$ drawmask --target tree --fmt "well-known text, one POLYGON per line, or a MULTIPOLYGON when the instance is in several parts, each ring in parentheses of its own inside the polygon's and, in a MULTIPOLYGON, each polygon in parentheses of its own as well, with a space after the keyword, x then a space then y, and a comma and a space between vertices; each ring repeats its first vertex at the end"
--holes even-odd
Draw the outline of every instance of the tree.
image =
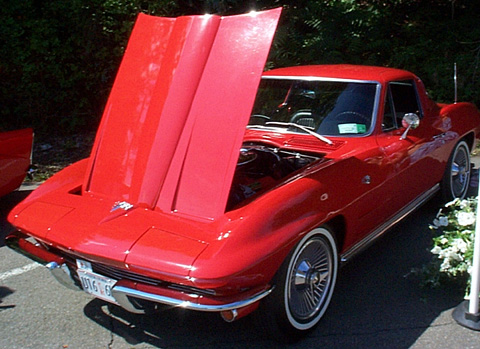
POLYGON ((7 128, 33 126, 37 132, 77 132, 82 129, 95 129, 100 117, 135 19, 139 12, 162 16, 174 16, 209 13, 228 15, 283 6, 284 10, 274 42, 267 68, 299 64, 350 63, 392 66, 413 71, 423 79, 433 98, 442 101, 451 101, 453 97, 453 63, 457 62, 459 73, 459 98, 480 103, 478 68, 480 53, 479 0, 257 0, 154 0, 92 0, 87 2, 80 0, 60 1, 23 0, 7 2, 0 9, 0 127, 7 128))

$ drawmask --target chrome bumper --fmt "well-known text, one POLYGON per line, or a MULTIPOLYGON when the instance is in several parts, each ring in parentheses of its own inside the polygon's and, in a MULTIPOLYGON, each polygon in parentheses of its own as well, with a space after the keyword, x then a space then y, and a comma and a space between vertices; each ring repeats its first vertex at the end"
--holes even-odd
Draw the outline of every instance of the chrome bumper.
MULTIPOLYGON (((273 290, 273 288, 257 293, 245 299, 228 303, 214 304, 208 304, 196 303, 191 301, 179 299, 143 291, 121 285, 120 281, 112 289, 112 295, 119 306, 132 313, 140 314, 144 314, 146 310, 135 305, 131 299, 141 300, 191 310, 209 312, 221 312, 240 309, 251 305, 259 301, 270 294, 273 290)), ((51 272, 58 282, 71 289, 78 290, 82 290, 75 282, 66 264, 59 265, 55 262, 50 262, 45 265, 51 272)), ((203 299, 199 295, 198 299, 203 299)))
MULTIPOLYGON (((132 299, 142 300, 155 303, 192 310, 208 312, 218 312, 233 311, 253 305, 270 294, 274 290, 271 288, 262 290, 241 300, 230 302, 210 304, 200 303, 205 298, 201 296, 188 295, 190 299, 198 299, 199 302, 189 300, 185 300, 143 291, 130 287, 119 281, 112 289, 112 294, 118 304, 129 312, 141 314, 146 312, 131 302, 132 299)), ((82 290, 80 284, 74 280, 70 270, 65 263, 64 258, 58 256, 48 251, 38 244, 33 244, 20 235, 15 233, 7 236, 6 241, 7 246, 24 255, 44 265, 52 274, 58 282, 68 288, 76 290, 82 290)))
POLYGON ((151 302, 192 310, 208 312, 219 312, 238 309, 246 307, 255 303, 267 296, 272 292, 273 288, 267 290, 256 294, 246 299, 230 303, 222 304, 209 305, 180 300, 155 294, 145 292, 122 286, 114 286, 112 290, 112 294, 120 306, 130 312, 135 313, 144 313, 144 311, 135 307, 130 301, 128 297, 145 300, 151 302))

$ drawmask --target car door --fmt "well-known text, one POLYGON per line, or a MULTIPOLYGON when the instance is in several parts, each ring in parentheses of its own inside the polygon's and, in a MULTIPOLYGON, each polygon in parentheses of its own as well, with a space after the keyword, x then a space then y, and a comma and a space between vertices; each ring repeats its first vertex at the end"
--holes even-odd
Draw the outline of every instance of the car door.
POLYGON ((415 81, 413 80, 395 81, 389 83, 386 94, 381 134, 377 136, 377 142, 384 155, 383 166, 391 176, 388 180, 386 188, 389 193, 388 204, 393 210, 397 211, 415 199, 434 185, 435 177, 429 176, 429 172, 435 164, 430 155, 433 150, 431 133, 428 122, 423 122, 423 113, 415 81), (404 116, 409 113, 414 113, 421 119, 418 128, 406 130, 406 126, 402 122, 404 116))

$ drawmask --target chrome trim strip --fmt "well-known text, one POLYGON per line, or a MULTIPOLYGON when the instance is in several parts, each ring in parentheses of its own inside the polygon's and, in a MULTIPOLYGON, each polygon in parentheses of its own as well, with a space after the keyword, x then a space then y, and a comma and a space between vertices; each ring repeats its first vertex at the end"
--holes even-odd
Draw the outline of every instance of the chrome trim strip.
POLYGON ((190 302, 159 295, 149 293, 122 286, 114 286, 112 290, 112 294, 119 304, 122 307, 128 311, 134 313, 142 314, 144 311, 135 307, 127 297, 132 297, 163 304, 193 310, 209 312, 219 312, 241 308, 252 304, 262 299, 270 294, 273 290, 273 288, 268 289, 267 291, 261 292, 247 299, 227 304, 213 305, 207 305, 190 302))
POLYGON ((6 236, 4 241, 6 246, 30 259, 45 266, 48 262, 55 261, 59 263, 63 263, 63 258, 49 251, 42 247, 38 244, 34 244, 26 239, 26 238, 19 235, 20 231, 16 231, 6 236), (33 250, 43 256, 41 257, 31 251, 33 250), (23 246, 20 246, 20 239, 23 243, 23 246))
POLYGON ((45 265, 49 262, 45 260, 27 251, 26 251, 19 246, 19 241, 21 238, 12 234, 8 236, 7 236, 4 241, 5 245, 16 252, 34 261, 43 265, 45 265))
POLYGON ((315 81, 339 82, 344 82, 367 83, 373 83, 379 85, 381 85, 379 81, 375 80, 351 79, 346 78, 328 77, 308 75, 263 75, 261 79, 290 80, 315 81))
POLYGON ((341 262, 346 263, 350 259, 357 254, 361 252, 371 245, 374 241, 383 235, 387 230, 400 221, 416 209, 421 205, 427 201, 440 189, 440 185, 437 184, 424 193, 405 206, 399 213, 383 224, 347 251, 341 255, 341 262))

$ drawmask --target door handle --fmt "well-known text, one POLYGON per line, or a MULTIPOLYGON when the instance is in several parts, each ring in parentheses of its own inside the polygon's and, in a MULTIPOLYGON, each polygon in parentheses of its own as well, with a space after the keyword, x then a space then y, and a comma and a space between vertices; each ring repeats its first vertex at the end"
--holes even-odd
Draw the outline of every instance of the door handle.
POLYGON ((439 139, 441 139, 445 137, 446 135, 446 133, 442 133, 437 135, 436 135, 432 137, 434 140, 439 139))

